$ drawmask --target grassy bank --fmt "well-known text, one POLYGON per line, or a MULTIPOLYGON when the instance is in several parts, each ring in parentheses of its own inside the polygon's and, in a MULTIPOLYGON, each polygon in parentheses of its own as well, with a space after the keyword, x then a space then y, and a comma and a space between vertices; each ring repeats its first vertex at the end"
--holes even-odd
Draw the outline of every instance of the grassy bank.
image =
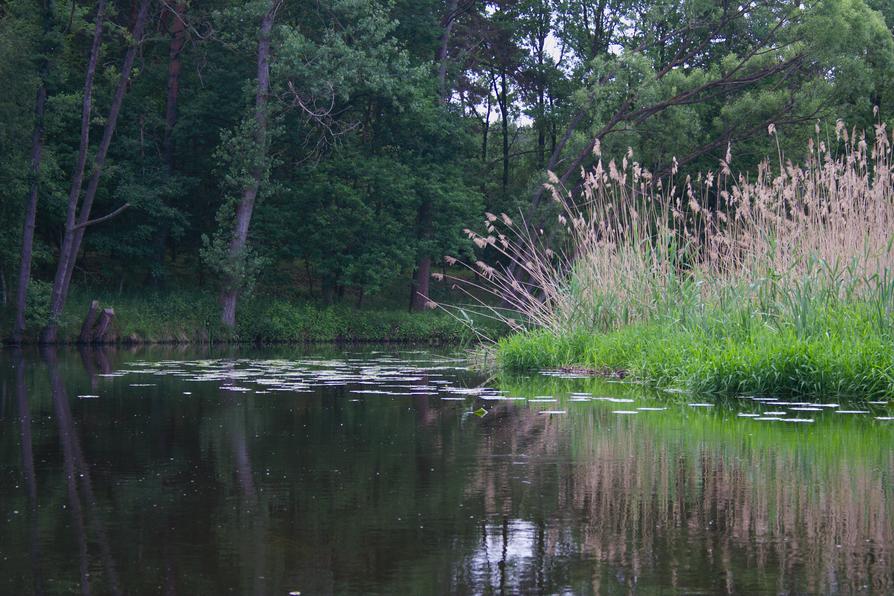
POLYGON ((894 154, 884 128, 879 126, 874 147, 838 125, 836 141, 811 144, 807 163, 802 168, 780 160, 776 168, 765 163, 751 180, 730 175, 728 154, 718 173, 660 186, 634 162, 599 164, 586 184, 583 202, 573 202, 556 189, 559 231, 546 243, 541 233, 502 217, 488 216, 487 235, 473 236, 476 242, 492 246, 524 274, 480 263, 476 266, 493 292, 527 321, 520 334, 501 340, 495 349, 498 364, 509 370, 571 366, 627 371, 633 378, 660 388, 677 388, 720 396, 753 393, 870 398, 894 394, 894 179, 894 154))
MULTIPOLYGON (((394 309, 361 309, 337 306, 321 306, 310 303, 278 300, 260 296, 240 302, 235 333, 223 328, 219 322, 220 308, 214 296, 198 292, 171 292, 137 296, 95 293, 89 293, 79 290, 74 293, 67 306, 60 327, 61 342, 72 342, 76 339, 91 300, 99 299, 103 307, 111 307, 115 309, 114 341, 125 343, 293 342, 397 342, 460 343, 474 340, 477 336, 471 327, 440 311, 415 313, 394 309)), ((11 328, 13 312, 3 312, 3 335, 11 328)), ((29 339, 33 340, 39 330, 39 321, 34 321, 29 327, 29 339)))
POLYGON ((827 334, 800 335, 790 328, 756 327, 748 331, 729 329, 721 333, 707 333, 666 322, 632 325, 612 332, 596 334, 583 332, 557 335, 543 330, 514 335, 498 342, 497 363, 506 370, 519 370, 581 366, 599 371, 624 371, 633 379, 658 388, 671 388, 720 397, 747 394, 761 394, 869 399, 894 395, 894 344, 888 337, 863 333, 859 321, 853 330, 846 326, 830 327, 827 334))

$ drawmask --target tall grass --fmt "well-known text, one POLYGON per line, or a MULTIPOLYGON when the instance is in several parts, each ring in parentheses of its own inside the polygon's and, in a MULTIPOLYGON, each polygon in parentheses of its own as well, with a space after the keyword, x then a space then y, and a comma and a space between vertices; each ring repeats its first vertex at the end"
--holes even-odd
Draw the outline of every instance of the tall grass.
MULTIPOLYGON (((787 388, 796 387, 807 369, 820 365, 819 377, 838 367, 856 366, 854 377, 875 366, 874 387, 890 376, 890 359, 882 355, 890 344, 894 306, 894 184, 892 143, 884 124, 877 124, 872 142, 838 122, 834 137, 810 141, 803 165, 794 165, 780 153, 775 161, 764 161, 752 176, 733 175, 729 150, 716 171, 678 179, 675 167, 670 180, 657 180, 628 154, 619 162, 601 160, 586 176, 580 193, 573 196, 553 178, 549 188, 558 211, 552 233, 526 222, 487 214, 486 235, 466 231, 480 247, 488 247, 509 265, 475 264, 485 288, 500 299, 508 310, 492 309, 493 316, 509 318, 522 330, 539 329, 564 344, 572 337, 601 336, 632 326, 651 338, 640 350, 625 348, 627 357, 605 354, 601 357, 616 364, 619 359, 641 372, 661 366, 641 359, 655 356, 662 339, 673 334, 681 345, 666 355, 676 369, 687 368, 688 372, 660 376, 688 386, 772 387, 767 370, 784 365, 782 375, 794 378, 787 388), (704 365, 724 357, 728 382, 708 382, 694 370, 693 361, 704 365), (761 380, 750 384, 740 378, 750 366, 761 380), (857 362, 838 361, 827 354, 839 353, 846 360, 858 353, 866 357, 857 362)), ((804 391, 835 385, 836 381, 806 383, 804 391)), ((581 347, 565 353, 565 359, 588 357, 581 347)), ((849 389, 862 390, 865 384, 855 383, 849 389)))

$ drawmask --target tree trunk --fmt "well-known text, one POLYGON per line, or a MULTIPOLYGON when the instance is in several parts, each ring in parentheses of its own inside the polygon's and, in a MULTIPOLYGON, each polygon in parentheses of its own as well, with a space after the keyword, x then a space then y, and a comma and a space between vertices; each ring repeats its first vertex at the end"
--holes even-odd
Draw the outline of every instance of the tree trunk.
POLYGON ((417 267, 416 274, 413 281, 413 294, 411 304, 411 310, 418 311, 425 309, 429 301, 431 265, 431 258, 428 256, 422 256, 419 261, 417 267))
POLYGON ((66 295, 76 260, 89 221, 92 207, 101 178, 103 168, 129 84, 133 66, 139 46, 143 38, 143 34, 148 17, 148 10, 153 0, 141 0, 139 9, 132 33, 134 44, 128 48, 122 65, 121 76, 117 86, 106 122, 101 141, 94 159, 93 172, 86 191, 78 216, 74 232, 73 249, 68 264, 64 289, 66 295))
POLYGON ((538 167, 542 170, 545 164, 546 130, 545 114, 546 114, 544 95, 544 89, 540 86, 538 100, 538 117, 537 128, 538 132, 537 149, 537 153, 538 167))
POLYGON ((508 100, 508 93, 507 74, 504 66, 501 72, 501 94, 499 102, 501 112, 502 138, 502 160, 503 164, 502 181, 502 188, 504 196, 507 194, 509 181, 509 132, 508 113, 509 109, 508 100))
POLYGON ((450 38, 457 11, 458 0, 448 0, 446 12, 442 21, 443 27, 441 39, 436 57, 436 61, 438 65, 438 88, 441 103, 446 104, 450 96, 450 91, 447 87, 446 82, 446 78, 450 38))
MULTIPOLYGON (((272 30, 276 12, 283 0, 271 0, 270 5, 261 22, 257 60, 257 88, 255 112, 256 127, 254 132, 256 147, 266 153, 267 137, 267 98, 270 86, 269 75, 269 59, 272 30)), ((259 162, 253 169, 250 183, 242 189, 242 195, 236 210, 235 229, 228 248, 228 257, 232 262, 244 257, 252 214, 263 173, 264 166, 259 162)), ((239 287, 241 280, 229 279, 221 297, 222 312, 221 319, 224 326, 230 329, 235 328, 237 302, 240 292, 239 287)))
POLYGON ((186 10, 186 3, 181 1, 176 4, 170 30, 171 38, 169 49, 169 57, 164 135, 163 140, 163 156, 169 175, 174 169, 174 158, 173 131, 177 121, 180 77, 182 66, 181 55, 186 39, 186 29, 183 15, 186 10))
MULTIPOLYGON (((168 78, 167 97, 165 103, 165 128, 162 140, 162 156, 168 176, 174 175, 174 128, 177 124, 177 103, 180 96, 180 74, 183 69, 183 63, 180 56, 186 43, 186 24, 184 20, 187 7, 185 2, 181 1, 169 12, 172 16, 171 31, 171 41, 168 51, 168 78)), ((170 229, 170 222, 163 220, 155 239, 155 263, 151 272, 153 280, 156 284, 161 280, 170 229)))
MULTIPOLYGON (((44 129, 44 114, 47 95, 45 83, 41 81, 37 94, 35 109, 35 126, 32 139, 32 149, 30 169, 29 173, 30 185, 24 218, 20 267, 16 298, 16 318, 11 341, 16 344, 21 343, 25 330, 25 318, 27 306, 27 293, 30 277, 39 188, 39 176, 42 153, 44 129)), ((44 76, 46 71, 42 68, 44 76)))
POLYGON ((42 343, 52 343, 56 341, 58 318, 61 313, 64 298, 61 294, 62 284, 70 252, 72 240, 70 229, 74 226, 81 191, 89 144, 90 120, 92 109, 93 84, 101 45, 106 5, 106 0, 99 0, 94 27, 94 35, 87 67, 82 104, 81 129, 78 154, 72 176, 67 208, 65 232, 60 250, 58 267, 51 298, 51 312, 50 319, 42 331, 40 339, 42 343))
POLYGON ((99 313, 99 300, 93 300, 88 308, 88 312, 83 322, 79 336, 79 343, 86 344, 91 342, 93 338, 93 331, 96 320, 99 313))
MULTIPOLYGON (((113 98, 101 141, 94 160, 93 172, 79 211, 78 206, 84 166, 79 157, 79 167, 75 174, 70 194, 65 230, 51 298, 50 319, 42 331, 40 339, 41 343, 53 343, 57 340, 58 321, 63 311, 75 263, 86 228, 89 224, 90 211, 97 191, 106 157, 115 129, 129 81, 138 46, 142 39, 151 0, 142 0, 132 34, 135 43, 126 52, 121 71, 121 76, 113 98)), ((94 36, 94 47, 91 53, 85 90, 81 135, 85 159, 89 125, 89 115, 92 104, 88 96, 92 91, 92 85, 99 49, 99 32, 94 36)), ((101 0, 100 11, 104 11, 105 0, 101 0)))
POLYGON ((27 291, 30 279, 33 250, 33 241, 36 222, 37 205, 39 197, 39 179, 45 128, 44 117, 47 98, 47 80, 49 73, 49 56, 53 49, 50 35, 54 26, 54 11, 53 0, 45 0, 43 30, 44 36, 39 74, 40 80, 35 105, 31 158, 29 173, 29 190, 24 217, 20 267, 16 298, 16 317, 11 341, 19 345, 24 337, 27 302, 27 291))
POLYGON ((109 339, 109 333, 115 317, 115 311, 111 308, 102 309, 95 331, 92 336, 93 343, 106 343, 109 339))
MULTIPOLYGON (((173 132, 177 122, 180 79, 182 68, 181 54, 186 41, 186 28, 184 20, 184 15, 187 8, 186 3, 181 0, 170 12, 171 16, 168 72, 165 117, 165 125, 162 146, 163 159, 168 176, 173 175, 175 163, 173 132)), ((152 274, 155 282, 159 282, 162 276, 169 232, 169 225, 168 221, 163 221, 155 237, 154 264, 152 274)))
MULTIPOLYGON (((439 102, 445 106, 449 101, 452 89, 447 86, 447 69, 450 39, 452 30, 457 14, 458 0, 448 0, 445 14, 442 20, 442 34, 436 57, 438 68, 438 80, 439 102)), ((424 309, 428 301, 429 281, 431 266, 431 256, 424 253, 419 254, 411 283, 411 291, 410 310, 415 311, 424 309)), ((430 234, 432 205, 430 200, 424 199, 419 208, 418 219, 420 223, 419 240, 424 239, 430 234)))
POLYGON ((490 93, 488 92, 486 107, 486 115, 483 123, 482 144, 482 151, 481 153, 482 163, 486 164, 488 156, 488 139, 490 124, 490 118, 492 110, 491 97, 490 93))

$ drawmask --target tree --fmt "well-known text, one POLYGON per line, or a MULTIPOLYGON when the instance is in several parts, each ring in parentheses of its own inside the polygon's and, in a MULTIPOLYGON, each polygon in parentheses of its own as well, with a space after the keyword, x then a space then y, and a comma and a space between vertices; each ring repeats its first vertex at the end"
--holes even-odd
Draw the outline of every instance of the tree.
POLYGON ((276 14, 282 4, 282 0, 271 0, 267 9, 262 18, 259 32, 257 56, 257 86, 254 117, 254 125, 251 130, 253 162, 250 166, 235 213, 235 226, 228 247, 227 256, 231 273, 225 281, 225 285, 221 296, 222 313, 221 320, 224 325, 232 330, 235 326, 235 321, 237 301, 240 293, 247 247, 248 235, 252 215, 260 186, 268 171, 267 158, 267 145, 268 113, 267 100, 270 89, 270 65, 271 37, 276 14))
POLYGON ((31 274, 35 228, 40 185, 40 176, 45 130, 45 114, 48 90, 48 82, 51 54, 54 50, 54 8, 52 0, 45 0, 43 13, 43 34, 39 57, 39 80, 34 109, 34 126, 31 145, 31 157, 29 167, 29 188, 25 208, 21 247, 19 276, 16 295, 16 316, 13 330, 10 340, 16 344, 21 344, 24 335, 26 322, 27 295, 31 274))
POLYGON ((65 230, 52 291, 49 320, 41 333, 41 343, 55 343, 57 339, 58 324, 68 295, 72 273, 83 236, 87 227, 111 218, 121 212, 127 205, 101 218, 90 220, 92 205, 101 179, 104 162, 113 136, 130 78, 138 45, 142 39, 148 17, 148 10, 152 0, 141 0, 131 35, 133 42, 125 53, 119 81, 112 100, 101 140, 93 160, 93 172, 82 201, 80 197, 89 141, 90 116, 92 109, 93 82, 99 56, 106 5, 105 0, 100 0, 97 11, 94 38, 85 78, 80 147, 71 185, 69 196, 65 230))
MULTIPOLYGON (((432 228, 438 207, 432 200, 430 195, 423 194, 423 198, 419 206, 416 219, 417 256, 410 286, 410 310, 419 311, 428 307, 429 303, 432 257, 432 228)), ((435 56, 435 66, 437 70, 437 103, 446 108, 454 92, 454 85, 448 78, 454 27, 461 18, 472 11, 475 2, 471 0, 447 0, 440 22, 440 39, 435 56)))

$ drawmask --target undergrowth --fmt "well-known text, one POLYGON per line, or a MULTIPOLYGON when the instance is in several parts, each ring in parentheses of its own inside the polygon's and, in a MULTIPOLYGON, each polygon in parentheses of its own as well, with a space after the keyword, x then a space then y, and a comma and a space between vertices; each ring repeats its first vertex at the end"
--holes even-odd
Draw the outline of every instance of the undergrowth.
MULTIPOLYGON (((60 325, 60 339, 64 342, 74 342, 91 300, 98 299, 103 307, 112 307, 115 311, 113 342, 133 343, 290 342, 397 342, 460 343, 476 340, 476 329, 486 328, 489 336, 498 334, 499 330, 491 321, 472 319, 461 321, 447 314, 433 311, 414 313, 392 309, 359 309, 341 306, 322 306, 311 303, 277 300, 259 296, 241 303, 235 332, 229 332, 219 322, 220 308, 214 296, 199 292, 170 292, 137 296, 95 294, 77 288, 68 303, 60 325)), ((12 312, 6 312, 2 319, 5 328, 12 323, 12 312)))

